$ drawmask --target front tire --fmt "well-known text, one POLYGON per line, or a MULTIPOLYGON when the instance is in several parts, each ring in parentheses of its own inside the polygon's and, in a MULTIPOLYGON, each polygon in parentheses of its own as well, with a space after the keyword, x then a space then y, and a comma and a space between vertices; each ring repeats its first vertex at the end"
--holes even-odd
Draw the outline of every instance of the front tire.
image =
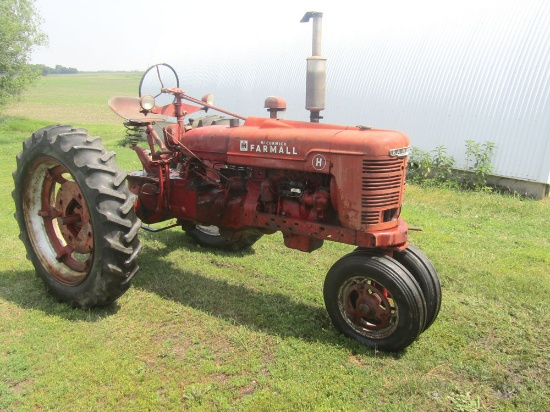
POLYGON ((386 351, 399 351, 411 344, 423 330, 425 323, 426 307, 420 288, 410 273, 393 259, 380 255, 353 252, 343 257, 332 266, 327 275, 324 286, 324 298, 327 311, 335 327, 345 335, 354 339, 371 348, 386 351))
POLYGON ((427 311, 426 324, 424 330, 428 329, 437 318, 441 305, 442 295, 440 281, 436 270, 427 256, 419 249, 410 244, 407 248, 401 251, 394 252, 393 258, 403 265, 413 276, 419 285, 425 298, 427 311))
POLYGON ((133 212, 134 196, 129 191, 125 183, 126 174, 115 165, 114 152, 105 151, 99 137, 89 137, 87 130, 58 125, 41 129, 23 142, 23 149, 17 156, 17 169, 13 174, 15 185, 13 193, 16 209, 15 215, 20 228, 20 237, 39 277, 43 280, 48 290, 58 299, 76 307, 87 308, 107 305, 113 302, 129 288, 130 281, 138 269, 136 257, 141 247, 137 235, 141 224, 133 212))

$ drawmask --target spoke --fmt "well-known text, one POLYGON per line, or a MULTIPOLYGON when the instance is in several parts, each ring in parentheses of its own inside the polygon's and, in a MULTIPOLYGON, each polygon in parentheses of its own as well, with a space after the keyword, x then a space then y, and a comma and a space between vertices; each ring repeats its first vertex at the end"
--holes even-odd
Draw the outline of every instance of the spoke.
POLYGON ((165 87, 162 81, 161 75, 160 72, 159 65, 156 66, 156 67, 158 78, 161 84, 162 88, 164 88, 165 87))
POLYGON ((91 260, 92 260, 92 255, 84 262, 76 260, 73 256, 74 249, 67 245, 60 249, 57 253, 56 259, 70 268, 78 272, 85 272, 89 269, 91 260))
POLYGON ((51 179, 57 183, 62 184, 68 181, 63 176, 63 174, 67 172, 66 168, 61 165, 59 165, 55 167, 46 171, 46 177, 51 179))
POLYGON ((44 209, 43 209, 38 212, 38 215, 46 219, 54 219, 60 216, 61 214, 56 208, 52 207, 48 207, 44 209))
POLYGON ((77 214, 73 214, 75 215, 63 216, 58 218, 58 224, 63 225, 67 225, 81 222, 81 215, 77 214))
POLYGON ((56 259, 60 262, 66 263, 66 261, 71 255, 73 251, 72 247, 71 249, 68 245, 63 247, 56 251, 57 253, 56 259))

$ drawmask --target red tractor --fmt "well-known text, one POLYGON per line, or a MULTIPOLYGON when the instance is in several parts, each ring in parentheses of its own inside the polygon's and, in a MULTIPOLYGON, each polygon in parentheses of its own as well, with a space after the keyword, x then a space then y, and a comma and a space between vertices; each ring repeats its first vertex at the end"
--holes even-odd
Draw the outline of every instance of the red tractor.
POLYGON ((387 351, 401 350, 413 342, 437 317, 441 301, 441 291, 437 273, 427 257, 418 249, 408 243, 408 226, 400 216, 410 141, 403 133, 360 126, 352 127, 317 123, 322 104, 310 104, 312 123, 277 119, 277 111, 284 109, 284 100, 272 97, 265 101, 271 117, 242 117, 213 106, 210 94, 199 100, 189 96, 180 88, 177 75, 167 64, 160 64, 147 70, 140 84, 140 97, 120 97, 109 100, 110 107, 126 120, 125 125, 134 139, 131 146, 141 161, 143 170, 126 174, 117 167, 114 153, 104 149, 99 138, 89 136, 85 129, 59 125, 40 129, 24 142, 14 171, 16 216, 28 256, 51 293, 60 300, 81 308, 108 305, 124 293, 138 270, 137 257, 141 248, 137 235, 143 223, 152 224, 172 219, 201 245, 235 251, 250 247, 264 235, 282 232, 286 246, 306 252, 316 250, 327 240, 358 246, 356 250, 337 261, 328 272, 323 291, 327 311, 336 329, 368 346, 387 351), (230 117, 208 116, 185 123, 186 115, 208 109, 224 112, 230 117), (146 145, 138 143, 141 134, 146 137, 146 145), (157 103, 167 96, 170 100, 162 105, 157 103))

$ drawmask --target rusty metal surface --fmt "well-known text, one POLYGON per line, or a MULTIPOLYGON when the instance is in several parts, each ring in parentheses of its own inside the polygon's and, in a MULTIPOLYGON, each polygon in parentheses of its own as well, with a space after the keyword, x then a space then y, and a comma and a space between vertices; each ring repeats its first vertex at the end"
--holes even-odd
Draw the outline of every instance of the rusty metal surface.
POLYGON ((342 300, 345 304, 344 308, 346 317, 353 323, 356 328, 363 329, 370 331, 381 331, 389 329, 394 329, 397 323, 398 315, 398 311, 393 297, 389 291, 381 285, 374 281, 365 277, 357 277, 349 280, 341 289, 342 300))
MULTIPOLYGON (((149 124, 146 129, 151 154, 137 145, 133 146, 146 172, 144 176, 134 175, 129 177, 131 191, 137 195, 136 212, 144 222, 151 223, 172 218, 203 225, 238 230, 258 229, 267 233, 282 231, 287 246, 305 251, 316 250, 326 239, 367 248, 400 249, 407 245, 408 227, 400 217, 406 170, 406 154, 410 143, 408 137, 399 132, 370 128, 300 122, 269 118, 248 117, 242 126, 213 125, 194 128, 182 125, 187 111, 183 99, 211 108, 216 107, 185 95, 180 88, 162 90, 173 95, 176 101, 161 108, 154 107, 153 112, 176 115, 177 123, 164 128, 164 144, 149 124), (170 166, 176 164, 178 172, 171 171, 170 166)), ((136 111, 139 100, 120 98, 110 103, 124 116, 136 111)), ((286 106, 284 100, 271 96, 265 103, 269 110, 278 111, 286 106)))
POLYGON ((35 250, 39 257, 41 262, 52 276, 62 283, 69 286, 75 286, 83 282, 87 276, 94 245, 93 240, 93 232, 90 221, 89 210, 78 186, 72 179, 67 169, 52 158, 44 157, 35 161, 29 169, 23 199, 25 220, 27 224, 27 232, 35 250))
POLYGON ((77 184, 73 181, 65 181, 58 190, 56 198, 56 208, 59 213, 57 220, 61 233, 69 248, 78 253, 83 254, 91 253, 93 250, 93 231, 89 211, 85 201, 77 184))

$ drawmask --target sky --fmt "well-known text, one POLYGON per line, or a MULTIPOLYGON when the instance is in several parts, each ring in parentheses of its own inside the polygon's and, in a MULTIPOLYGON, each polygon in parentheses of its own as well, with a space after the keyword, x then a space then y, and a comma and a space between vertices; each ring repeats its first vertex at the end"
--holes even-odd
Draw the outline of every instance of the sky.
POLYGON ((278 3, 255 1, 200 1, 192 2, 181 0, 36 0, 35 4, 43 20, 42 28, 49 38, 49 46, 37 48, 32 56, 32 62, 53 66, 59 64, 68 67, 74 67, 81 71, 114 70, 142 70, 159 61, 185 57, 187 44, 201 42, 206 48, 215 48, 223 44, 227 47, 242 47, 262 39, 277 41, 277 31, 288 31, 283 27, 300 26, 299 21, 308 8, 308 4, 321 2, 304 1, 298 8, 294 2, 288 2, 284 8, 278 3), (277 9, 270 10, 269 4, 277 4, 277 9))
MULTIPOLYGON (((207 92, 215 95, 217 104, 235 112, 256 115, 264 114, 263 101, 268 96, 281 96, 287 100, 287 118, 302 119, 309 115, 304 109, 306 74, 306 58, 311 55, 312 23, 299 23, 307 11, 322 11, 322 54, 328 59, 327 102, 326 121, 336 122, 338 110, 347 112, 347 106, 355 99, 361 103, 365 100, 355 82, 365 83, 367 79, 359 74, 367 72, 371 66, 366 58, 366 51, 399 45, 395 49, 416 50, 427 37, 440 38, 450 25, 469 24, 474 19, 493 15, 495 8, 502 8, 502 0, 463 0, 459 1, 426 0, 279 0, 275 2, 252 0, 214 0, 204 1, 166 0, 34 0, 43 21, 42 29, 49 37, 49 46, 37 48, 32 56, 32 62, 53 67, 57 65, 76 68, 80 71, 143 71, 156 63, 167 63, 174 67, 180 79, 180 86, 191 96, 201 96, 207 92), (335 101, 347 103, 335 105, 335 101)), ((373 56, 378 60, 391 62, 392 50, 384 50, 384 54, 373 56)))
MULTIPOLYGON (((398 25, 413 18, 420 21, 433 14, 456 12, 450 3, 433 0, 371 0, 357 1, 343 0, 336 2, 332 0, 280 0, 275 2, 244 0, 222 1, 146 0, 36 0, 35 4, 43 20, 42 28, 49 38, 49 46, 37 48, 31 58, 32 63, 43 64, 52 67, 58 64, 67 67, 74 67, 81 71, 116 70, 144 70, 152 64, 185 59, 192 53, 194 58, 211 53, 226 53, 231 56, 231 50, 247 48, 278 51, 300 39, 311 42, 311 27, 298 23, 306 11, 320 11, 324 13, 323 28, 336 24, 353 32, 354 25, 398 25)), ((470 0, 462 0, 461 8, 470 0)))

